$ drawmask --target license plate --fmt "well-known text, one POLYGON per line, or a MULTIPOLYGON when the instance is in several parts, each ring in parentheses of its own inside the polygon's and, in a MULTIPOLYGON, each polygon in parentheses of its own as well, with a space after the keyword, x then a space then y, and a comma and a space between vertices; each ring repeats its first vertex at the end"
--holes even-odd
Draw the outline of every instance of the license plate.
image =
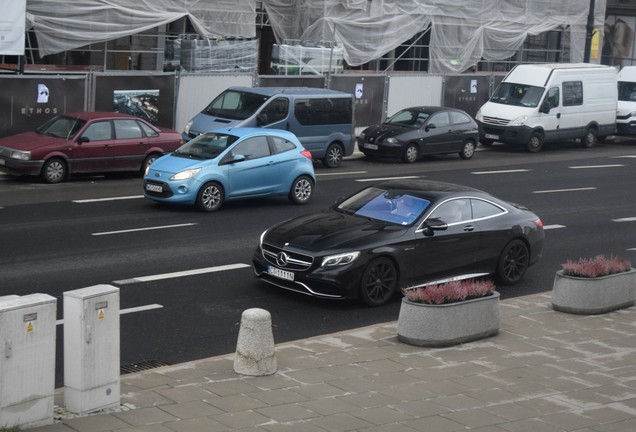
POLYGON ((364 143, 363 147, 367 149, 376 150, 378 149, 378 145, 366 143, 364 143))
POLYGON ((497 135, 489 134, 485 134, 485 138, 489 139, 493 139, 495 140, 499 139, 499 136, 497 135))
POLYGON ((146 189, 147 191, 160 193, 163 192, 162 186, 161 185, 147 184, 146 185, 146 189))
POLYGON ((276 268, 272 266, 268 266, 268 273, 273 276, 286 280, 293 281, 294 279, 294 274, 295 273, 276 268))

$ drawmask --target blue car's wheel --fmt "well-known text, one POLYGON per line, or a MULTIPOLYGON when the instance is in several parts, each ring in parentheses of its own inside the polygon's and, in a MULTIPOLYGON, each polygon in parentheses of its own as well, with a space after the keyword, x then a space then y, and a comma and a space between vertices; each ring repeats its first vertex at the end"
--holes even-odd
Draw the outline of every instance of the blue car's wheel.
POLYGON ((313 183, 309 177, 305 175, 301 175, 293 183, 289 195, 289 200, 295 204, 303 204, 307 203, 310 199, 312 195, 313 191, 313 183))
POLYGON ((212 212, 218 210, 221 206, 224 200, 224 191, 222 186, 216 182, 208 182, 200 189, 197 195, 196 204, 199 209, 208 212, 212 212))

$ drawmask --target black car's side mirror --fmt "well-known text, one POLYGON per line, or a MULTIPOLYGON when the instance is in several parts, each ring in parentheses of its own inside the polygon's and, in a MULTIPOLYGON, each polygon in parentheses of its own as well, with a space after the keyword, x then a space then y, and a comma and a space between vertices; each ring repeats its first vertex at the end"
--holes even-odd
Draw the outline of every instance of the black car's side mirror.
POLYGON ((550 105, 548 101, 544 101, 541 105, 539 111, 541 113, 549 114, 550 112, 550 105))
POLYGON ((80 144, 90 142, 90 141, 89 137, 85 136, 83 136, 78 138, 77 143, 80 144))
POLYGON ((432 218, 427 220, 426 220, 422 226, 422 231, 424 235, 428 237, 434 235, 434 231, 442 231, 447 230, 448 224, 442 220, 437 218, 432 218))
POLYGON ((432 123, 427 125, 426 124, 425 131, 427 131, 428 133, 429 129, 435 129, 436 127, 436 125, 432 123))

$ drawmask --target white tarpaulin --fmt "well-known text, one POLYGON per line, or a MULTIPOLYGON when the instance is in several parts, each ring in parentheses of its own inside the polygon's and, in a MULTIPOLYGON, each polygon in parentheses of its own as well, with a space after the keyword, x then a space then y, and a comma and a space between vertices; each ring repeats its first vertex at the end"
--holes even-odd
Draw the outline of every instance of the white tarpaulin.
POLYGON ((26 0, 0 0, 0 11, 3 11, 0 15, 0 55, 23 55, 25 47, 24 43, 26 4, 26 0))
MULTIPOLYGON (((527 36, 539 34, 554 29, 562 29, 570 32, 570 62, 583 61, 589 2, 580 0, 321 0, 263 0, 278 43, 288 39, 315 41, 335 41, 343 47, 345 60, 349 65, 357 66, 380 57, 430 27, 431 35, 429 72, 461 72, 483 59, 488 60, 502 60, 513 56, 522 46, 527 36)), ((603 29, 606 0, 596 0, 594 27, 603 29)))
MULTIPOLYGON (((352 66, 360 65, 380 57, 421 32, 431 29, 429 72, 460 72, 482 60, 502 60, 510 57, 521 48, 526 37, 555 29, 569 31, 570 62, 583 61, 589 2, 581 0, 300 0, 262 0, 263 6, 268 14, 278 45, 289 39, 304 41, 334 41, 342 48, 345 61, 352 66)), ((44 0, 27 0, 27 19, 36 32, 41 55, 51 54, 94 43, 131 35, 188 16, 196 29, 204 38, 223 37, 255 37, 256 7, 253 0, 44 0)), ((594 26, 603 30, 606 0, 596 0, 594 26)))
POLYGON ((77 48, 92 43, 102 42, 136 34, 187 16, 198 33, 205 38, 211 38, 231 36, 251 38, 255 37, 255 21, 256 15, 255 0, 70 0, 27 0, 27 19, 30 25, 35 31, 41 56, 52 54, 77 48))

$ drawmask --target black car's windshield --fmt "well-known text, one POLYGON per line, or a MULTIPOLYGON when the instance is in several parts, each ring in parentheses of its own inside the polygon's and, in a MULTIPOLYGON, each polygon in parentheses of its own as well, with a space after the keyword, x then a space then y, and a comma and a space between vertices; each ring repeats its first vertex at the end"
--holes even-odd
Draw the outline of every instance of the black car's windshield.
POLYGON ((204 160, 209 159, 213 159, 219 155, 227 148, 239 138, 233 135, 217 133, 205 133, 189 141, 178 149, 172 153, 174 156, 200 159, 204 160))
POLYGON ((537 107, 540 102, 545 89, 544 87, 540 87, 506 82, 502 82, 497 88, 492 96, 491 95, 490 101, 496 103, 511 105, 529 107, 537 107))
POLYGON ((263 105, 267 101, 268 97, 263 95, 252 93, 233 90, 226 90, 214 99, 202 112, 207 115, 235 120, 242 120, 246 119, 255 113, 257 109, 263 105))
POLYGON ((418 110, 412 109, 407 109, 398 112, 389 118, 384 122, 385 124, 402 126, 413 127, 421 127, 430 115, 429 113, 418 110))
POLYGON ((403 191, 389 191, 381 188, 371 187, 360 192, 347 199, 336 207, 337 210, 346 213, 381 221, 403 225, 410 225, 418 219, 430 204, 430 201, 423 198, 411 195, 403 191))
POLYGON ((36 132, 40 134, 66 139, 72 139, 77 133, 84 125, 87 121, 76 118, 64 116, 56 116, 36 129, 36 132))

